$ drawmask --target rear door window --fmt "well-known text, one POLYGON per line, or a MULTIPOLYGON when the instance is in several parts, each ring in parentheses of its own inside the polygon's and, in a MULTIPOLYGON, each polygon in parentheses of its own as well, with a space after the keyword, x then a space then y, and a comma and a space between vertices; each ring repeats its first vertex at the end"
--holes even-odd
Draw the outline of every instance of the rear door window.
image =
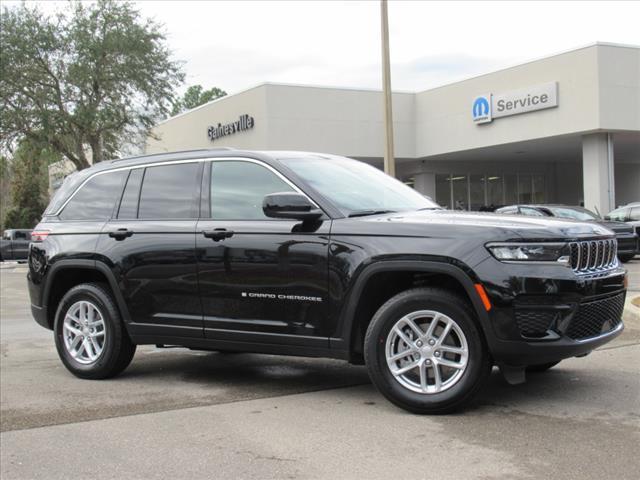
POLYGON ((200 194, 200 171, 202 164, 197 162, 149 167, 145 169, 140 196, 138 214, 139 219, 186 219, 197 218, 199 213, 198 207, 200 194))
POLYGON ((89 179, 71 198, 60 214, 60 218, 64 220, 92 220, 97 221, 111 218, 114 208, 116 200, 119 196, 122 190, 122 184, 127 171, 115 171, 97 175, 89 179))

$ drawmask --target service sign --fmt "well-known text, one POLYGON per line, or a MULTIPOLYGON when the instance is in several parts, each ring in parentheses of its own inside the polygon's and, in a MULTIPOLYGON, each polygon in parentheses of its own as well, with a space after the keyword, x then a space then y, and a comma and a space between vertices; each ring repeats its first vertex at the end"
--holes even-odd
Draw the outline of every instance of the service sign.
POLYGON ((520 114, 559 106, 558 105, 558 82, 550 82, 503 93, 481 95, 473 99, 472 108, 472 116, 474 123, 487 123, 497 118, 520 114))

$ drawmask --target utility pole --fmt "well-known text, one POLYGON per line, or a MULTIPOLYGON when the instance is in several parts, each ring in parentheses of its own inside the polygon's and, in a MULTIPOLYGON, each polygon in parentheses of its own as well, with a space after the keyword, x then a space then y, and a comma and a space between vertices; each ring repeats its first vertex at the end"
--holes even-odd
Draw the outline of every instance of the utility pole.
POLYGON ((382 49, 383 86, 384 108, 385 142, 384 153, 384 172, 395 178, 394 138, 393 132, 392 97, 391 87, 390 68, 389 37, 388 20, 387 0, 381 0, 381 27, 382 49))

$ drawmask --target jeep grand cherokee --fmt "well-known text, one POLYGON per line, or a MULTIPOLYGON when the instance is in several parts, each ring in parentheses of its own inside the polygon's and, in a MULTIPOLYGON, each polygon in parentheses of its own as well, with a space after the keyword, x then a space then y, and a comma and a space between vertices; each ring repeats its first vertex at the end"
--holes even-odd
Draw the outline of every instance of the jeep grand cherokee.
POLYGON ((494 364, 499 366, 509 382, 523 382, 526 370, 546 370, 563 359, 586 354, 621 333, 626 274, 617 261, 614 233, 596 224, 561 220, 446 211, 410 188, 365 163, 338 156, 295 152, 256 152, 221 149, 154 155, 100 163, 69 177, 49 205, 32 236, 28 276, 33 315, 38 323, 52 330, 61 361, 77 377, 93 379, 112 377, 128 367, 138 344, 175 345, 193 349, 250 352, 336 358, 366 364, 374 385, 393 403, 414 413, 444 413, 460 408, 475 396, 494 364))

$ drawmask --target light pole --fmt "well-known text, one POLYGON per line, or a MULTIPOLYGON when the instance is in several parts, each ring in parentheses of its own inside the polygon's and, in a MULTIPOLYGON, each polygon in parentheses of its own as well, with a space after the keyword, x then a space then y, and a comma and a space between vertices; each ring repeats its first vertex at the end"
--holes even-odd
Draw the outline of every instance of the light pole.
POLYGON ((389 39, 388 21, 387 0, 381 0, 381 28, 382 50, 383 87, 384 109, 385 143, 384 152, 384 171, 389 175, 395 177, 394 139, 393 132, 392 97, 391 87, 390 68, 389 39))

